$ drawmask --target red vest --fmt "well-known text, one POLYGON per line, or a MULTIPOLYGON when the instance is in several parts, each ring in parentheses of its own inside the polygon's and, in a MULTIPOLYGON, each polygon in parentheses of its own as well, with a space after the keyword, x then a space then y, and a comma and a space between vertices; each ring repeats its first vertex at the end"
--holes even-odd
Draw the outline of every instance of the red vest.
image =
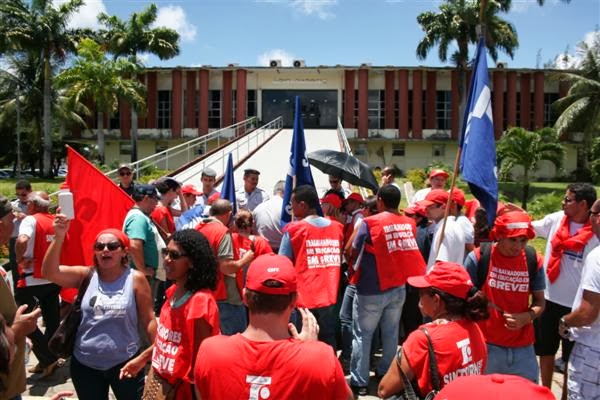
MULTIPOLYGON (((218 264, 219 260, 218 252, 220 243, 229 231, 226 226, 219 222, 210 222, 206 223, 202 222, 197 225, 195 229, 201 233, 204 234, 210 244, 218 264)), ((215 297, 218 301, 227 299, 227 293, 224 281, 224 277, 222 272, 218 269, 217 274, 217 288, 214 293, 215 297)), ((236 275, 237 286, 241 296, 242 296, 243 278, 243 274, 240 270, 236 275)), ((234 260, 238 259, 236 247, 233 245, 234 254, 233 255, 234 260)))
POLYGON ((381 291, 404 285, 408 277, 425 274, 426 264, 418 248, 416 240, 416 225, 414 219, 388 212, 382 212, 364 219, 370 234, 373 245, 365 244, 365 250, 375 255, 377 273, 381 291))
MULTIPOLYGON (((511 313, 519 313, 526 312, 529 307, 529 297, 530 293, 529 276, 525 252, 516 257, 506 257, 501 254, 494 245, 492 249, 488 274, 482 289, 491 302, 506 312, 511 313)), ((518 330, 510 330, 505 327, 505 319, 498 310, 490 308, 490 315, 489 319, 478 322, 483 332, 487 342, 498 346, 509 347, 521 347, 531 345, 534 341, 534 331, 532 322, 518 330)), ((476 260, 480 259, 480 248, 476 248, 475 252, 476 260)), ((538 256, 538 267, 541 263, 538 256)))
MULTIPOLYGON (((174 284, 167 290, 165 302, 161 310, 152 356, 152 369, 162 377, 174 385, 180 379, 188 383, 193 383, 193 372, 192 365, 198 349, 194 348, 195 326, 196 320, 203 319, 211 328, 211 337, 220 333, 219 325, 218 308, 212 293, 208 290, 201 290, 196 292, 188 299, 186 303, 176 308, 171 308, 170 301, 176 288, 174 284)), ((188 384, 182 390, 177 392, 177 400, 192 400, 191 391, 188 384)))
MULTIPOLYGON (((36 221, 35 232, 35 238, 33 252, 33 277, 39 279, 43 278, 42 273, 42 263, 46 252, 50 244, 54 237, 54 227, 53 229, 54 216, 48 213, 39 212, 32 215, 36 221)), ((22 266, 20 266, 19 271, 22 277, 17 284, 18 287, 26 287, 26 272, 22 266)))
POLYGON ((332 220, 327 227, 317 227, 304 220, 290 222, 284 229, 288 233, 295 258, 294 262, 297 276, 298 298, 297 303, 298 307, 315 308, 328 306, 336 303, 339 282, 341 261, 341 249, 343 238, 343 224, 332 220))

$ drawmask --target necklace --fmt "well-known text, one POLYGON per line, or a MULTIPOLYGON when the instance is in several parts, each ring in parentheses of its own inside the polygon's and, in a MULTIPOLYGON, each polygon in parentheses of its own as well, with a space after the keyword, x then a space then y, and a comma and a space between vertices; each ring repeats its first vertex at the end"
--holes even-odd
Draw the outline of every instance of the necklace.
POLYGON ((170 306, 173 308, 177 308, 181 306, 191 297, 192 293, 192 292, 188 290, 182 296, 177 299, 175 299, 175 294, 171 297, 170 302, 170 306))

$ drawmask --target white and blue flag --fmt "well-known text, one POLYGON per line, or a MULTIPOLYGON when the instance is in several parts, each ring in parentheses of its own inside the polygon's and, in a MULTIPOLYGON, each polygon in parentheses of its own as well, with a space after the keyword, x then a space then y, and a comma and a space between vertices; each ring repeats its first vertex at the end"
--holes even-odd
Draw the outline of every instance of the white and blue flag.
POLYGON ((492 226, 496 213, 498 197, 498 185, 495 142, 492 111, 491 96, 487 64, 487 54, 484 41, 482 37, 478 44, 471 84, 465 115, 460 144, 461 151, 460 168, 463 179, 468 183, 472 193, 486 210, 490 226, 492 226))
POLYGON ((292 191, 296 186, 307 185, 315 186, 310 167, 306 153, 306 145, 302 117, 300 100, 299 96, 296 96, 295 103, 295 113, 290 157, 289 162, 289 168, 286 179, 281 216, 281 225, 282 227, 292 220, 291 201, 291 197, 292 191))

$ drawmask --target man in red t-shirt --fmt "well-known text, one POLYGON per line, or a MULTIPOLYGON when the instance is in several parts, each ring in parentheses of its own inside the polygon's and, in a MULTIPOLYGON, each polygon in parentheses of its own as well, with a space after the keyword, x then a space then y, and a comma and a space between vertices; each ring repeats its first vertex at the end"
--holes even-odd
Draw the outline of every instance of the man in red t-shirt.
POLYGON ((296 273, 290 260, 280 255, 268 254, 256 258, 248 269, 244 294, 244 300, 249 310, 249 325, 243 333, 232 336, 216 336, 204 340, 199 349, 195 365, 194 375, 196 387, 202 399, 218 400, 225 399, 353 399, 352 394, 346 382, 340 365, 330 347, 316 340, 318 329, 314 316, 306 309, 302 309, 303 330, 299 335, 293 325, 288 323, 292 311, 296 304, 297 290, 296 273))
POLYGON ((538 381, 539 371, 533 344, 535 340, 533 322, 543 311, 545 304, 544 294, 545 284, 544 272, 542 267, 543 261, 540 255, 536 254, 536 272, 530 276, 525 249, 529 239, 536 237, 528 214, 520 211, 511 211, 496 218, 495 225, 490 234, 495 241, 491 248, 485 281, 478 282, 478 277, 482 275, 477 269, 486 267, 478 265, 481 258, 482 246, 470 253, 465 262, 465 266, 471 277, 486 295, 494 306, 490 311, 490 318, 479 322, 487 342, 488 358, 486 374, 497 373, 519 375, 534 382, 538 381), (533 300, 529 306, 530 295, 533 300))

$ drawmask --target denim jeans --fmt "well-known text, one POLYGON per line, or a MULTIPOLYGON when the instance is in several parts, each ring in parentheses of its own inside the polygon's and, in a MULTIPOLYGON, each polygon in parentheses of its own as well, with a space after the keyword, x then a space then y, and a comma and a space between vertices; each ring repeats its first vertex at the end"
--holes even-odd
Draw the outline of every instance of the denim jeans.
POLYGON ((71 359, 70 370, 72 379, 78 398, 89 400, 107 400, 109 397, 109 386, 110 386, 117 400, 132 400, 141 399, 143 393, 145 377, 143 368, 138 375, 133 378, 119 379, 119 372, 126 362, 117 365, 105 371, 100 370, 88 367, 84 365, 72 355, 71 359))
POLYGON ((341 304, 339 315, 341 330, 341 349, 340 360, 349 362, 351 358, 352 348, 352 311, 354 299, 356 292, 356 286, 352 284, 348 284, 346 287, 341 304))
POLYGON ((533 345, 512 348, 493 345, 494 344, 487 344, 488 358, 485 374, 507 374, 520 376, 536 383, 538 382, 539 369, 533 345))
MULTIPOLYGON (((318 340, 331 345, 334 351, 336 348, 336 334, 335 330, 337 321, 335 311, 336 304, 333 305, 310 309, 309 310, 315 317, 319 326, 318 340)), ((295 308, 290 317, 290 322, 294 323, 299 333, 302 328, 302 319, 300 314, 295 308)))
POLYGON ((221 334, 226 335, 232 335, 243 332, 246 328, 248 323, 246 307, 243 305, 235 305, 223 301, 219 301, 218 304, 220 324, 221 334))
POLYGON ((370 352, 373 334, 378 324, 380 324, 383 350, 383 355, 376 369, 376 375, 384 375, 395 356, 398 344, 399 323, 406 294, 405 287, 401 286, 388 290, 383 293, 374 295, 366 295, 356 294, 353 306, 353 343, 351 365, 351 384, 355 386, 364 387, 368 386, 369 378, 369 372, 370 352))

